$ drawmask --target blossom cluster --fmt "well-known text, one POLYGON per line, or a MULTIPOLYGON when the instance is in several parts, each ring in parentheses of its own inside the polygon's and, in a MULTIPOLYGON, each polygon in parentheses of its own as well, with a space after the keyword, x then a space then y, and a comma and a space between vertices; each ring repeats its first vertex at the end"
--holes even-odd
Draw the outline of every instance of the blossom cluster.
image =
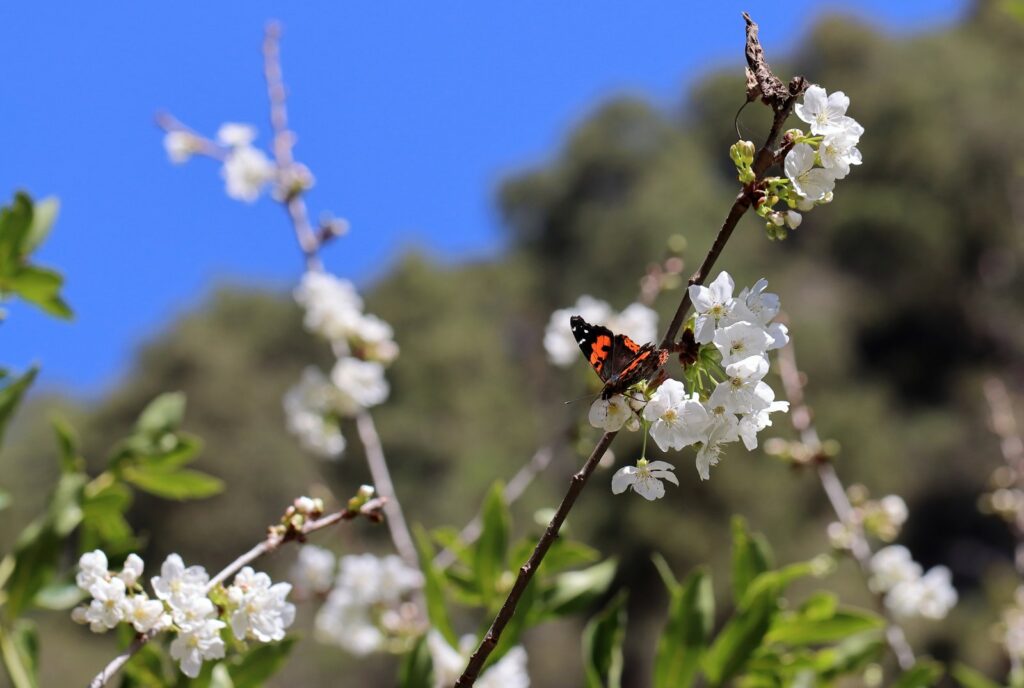
POLYGON ((871 559, 869 585, 874 592, 882 595, 885 606, 897 617, 903 619, 918 617, 934 620, 943 620, 958 600, 958 594, 952 585, 950 570, 944 566, 936 566, 924 573, 920 564, 914 561, 908 549, 900 545, 890 545, 876 552, 871 559))
MULTIPOLYGON (((396 554, 381 558, 371 554, 342 556, 337 563, 337 574, 325 602, 316 614, 315 623, 318 638, 323 642, 339 646, 358 656, 380 651, 407 649, 408 639, 422 633, 422 625, 416 605, 410 601, 411 596, 423 587, 423 576, 418 570, 407 565, 396 554)), ((330 586, 322 585, 334 569, 334 557, 329 551, 319 549, 311 554, 301 554, 293 573, 294 579, 323 594, 330 586)))
POLYGON ((878 500, 867 499, 866 491, 860 486, 853 486, 847 491, 853 508, 847 519, 830 523, 827 530, 831 545, 837 550, 850 550, 857 535, 863 531, 885 542, 892 542, 897 538, 908 517, 908 509, 903 499, 897 495, 888 495, 878 500))
MULTIPOLYGON (((432 660, 434 683, 434 688, 447 688, 456 683, 465 668, 470 656, 476 645, 476 640, 471 634, 461 638, 458 649, 452 647, 438 631, 432 629, 427 636, 427 647, 432 660)), ((480 688, 529 688, 530 680, 527 671, 527 654, 523 647, 517 646, 512 648, 499 660, 484 671, 476 681, 474 685, 480 688)))
MULTIPOLYGON (((783 162, 785 177, 767 177, 758 187, 757 213, 766 220, 769 238, 785 238, 787 229, 796 229, 802 222, 802 212, 807 212, 817 205, 831 202, 836 181, 845 178, 853 165, 861 165, 862 157, 858 145, 864 129, 856 120, 846 115, 850 99, 841 91, 828 94, 824 88, 813 84, 804 93, 803 102, 795 106, 796 116, 809 125, 809 134, 798 128, 786 131, 785 140, 788 149, 783 162)), ((752 167, 756 149, 750 141, 739 141, 731 147, 730 155, 738 170, 740 179, 744 184, 756 182, 752 167)))
POLYGON ((338 458, 345 448, 345 441, 338 424, 341 418, 354 416, 363 409, 382 403, 389 395, 389 386, 385 376, 385 367, 397 357, 398 351, 390 325, 376 316, 365 312, 363 301, 352 283, 324 272, 310 271, 304 275, 294 294, 296 300, 305 311, 304 322, 306 329, 329 342, 337 359, 329 376, 312 366, 304 371, 299 382, 286 393, 283 401, 289 430, 296 435, 305 449, 325 458, 338 458))
MULTIPOLYGON (((692 445, 697 445, 696 466, 701 479, 709 479, 710 467, 718 463, 725 444, 741 441, 749 451, 757 447, 759 432, 771 425, 770 413, 788 410, 788 402, 775 400, 774 391, 764 380, 769 368, 768 352, 783 346, 790 340, 785 325, 773 321, 781 308, 778 295, 766 292, 768 282, 763 279, 734 296, 735 282, 727 272, 722 272, 709 286, 692 285, 689 292, 696 312, 692 324, 694 339, 701 349, 695 374, 688 376, 686 382, 668 378, 653 390, 644 390, 643 398, 628 394, 595 400, 588 415, 591 424, 606 431, 635 430, 642 425, 649 429, 650 436, 662 451, 679 450, 692 445)), ((671 465, 664 461, 648 462, 645 457, 635 466, 627 466, 616 473, 612 482, 613 492, 618 493, 630 488, 650 501, 664 496, 663 479, 678 484, 671 465)))
POLYGON ((187 130, 176 128, 167 132, 164 139, 164 146, 170 160, 176 164, 182 164, 198 153, 222 159, 221 175, 225 182, 225 190, 229 197, 249 203, 255 202, 269 185, 273 185, 273 196, 279 200, 284 200, 313 186, 313 176, 305 166, 293 162, 288 168, 280 168, 261 150, 253 145, 256 135, 256 129, 250 125, 230 122, 219 127, 215 142, 207 140, 187 130))
POLYGON ((186 566, 178 554, 170 554, 161 566, 160 575, 150 579, 154 597, 148 595, 142 586, 143 560, 134 553, 128 556, 121 571, 116 574, 110 571, 106 554, 99 549, 81 555, 75 583, 92 597, 88 604, 74 608, 72 620, 88 625, 93 632, 102 633, 124 623, 130 624, 137 633, 155 633, 166 630, 176 634, 170 645, 170 654, 185 675, 193 679, 199 675, 203 661, 224 658, 226 649, 222 632, 229 624, 237 641, 252 640, 265 643, 282 640, 295 617, 295 607, 286 600, 291 588, 289 583, 273 583, 267 574, 245 567, 236 574, 230 587, 210 590, 210 577, 202 566, 186 566), (211 593, 218 596, 216 604, 210 597, 211 593))
POLYGON ((606 302, 584 294, 579 298, 574 306, 554 311, 545 330, 543 343, 550 362, 559 367, 567 367, 578 361, 579 347, 571 331, 566 325, 572 315, 579 315, 589 323, 606 326, 615 332, 624 334, 639 342, 647 342, 655 339, 657 332, 657 313, 650 308, 640 303, 634 303, 618 313, 606 302))

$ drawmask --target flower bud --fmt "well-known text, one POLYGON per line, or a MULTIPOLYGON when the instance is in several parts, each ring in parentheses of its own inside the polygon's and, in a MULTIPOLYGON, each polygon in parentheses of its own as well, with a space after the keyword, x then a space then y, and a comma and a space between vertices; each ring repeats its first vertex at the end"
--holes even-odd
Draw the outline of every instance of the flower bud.
POLYGON ((802 222, 802 214, 792 210, 785 213, 785 224, 791 229, 796 229, 802 222))

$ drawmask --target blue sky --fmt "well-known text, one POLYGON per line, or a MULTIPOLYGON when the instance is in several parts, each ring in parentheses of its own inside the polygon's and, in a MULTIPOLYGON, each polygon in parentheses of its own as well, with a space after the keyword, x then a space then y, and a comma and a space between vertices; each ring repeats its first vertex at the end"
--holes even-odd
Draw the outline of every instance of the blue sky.
POLYGON ((281 210, 268 199, 251 206, 227 199, 215 164, 201 159, 180 168, 167 163, 152 115, 162 108, 210 135, 222 121, 253 122, 268 141, 260 45, 265 21, 275 17, 284 23, 283 59, 293 128, 300 134, 296 154, 318 178, 309 200, 314 214, 326 209, 350 220, 354 230, 325 253, 329 269, 362 282, 372 278, 402 249, 419 245, 448 261, 500 251, 503 235, 491 199, 503 175, 548 159, 567 131, 602 98, 628 91, 670 107, 676 105, 687 84, 711 67, 741 66, 742 9, 751 8, 770 56, 788 50, 821 13, 837 9, 868 19, 891 32, 905 32, 953 21, 964 11, 965 0, 862 0, 858 2, 612 2, 399 3, 226 1, 211 2, 3 3, 0 14, 5 36, 0 43, 0 197, 22 187, 36 196, 59 195, 62 215, 39 260, 67 274, 66 296, 78 314, 72 323, 53 321, 27 308, 15 306, 0 329, 0 364, 18 368, 42 362, 42 384, 84 394, 98 393, 125 373, 134 348, 222 281, 240 281, 286 287, 300 275, 301 264, 281 210))

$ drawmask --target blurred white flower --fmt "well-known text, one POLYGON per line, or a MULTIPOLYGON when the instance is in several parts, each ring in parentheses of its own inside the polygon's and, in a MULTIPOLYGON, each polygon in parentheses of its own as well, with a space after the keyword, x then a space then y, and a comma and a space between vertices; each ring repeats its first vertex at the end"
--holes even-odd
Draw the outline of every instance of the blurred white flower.
POLYGON ((225 656, 225 646, 220 634, 221 629, 225 627, 223 622, 213 619, 208 619, 202 622, 181 630, 170 646, 170 654, 173 659, 179 661, 181 671, 189 678, 196 678, 200 671, 204 660, 221 659, 225 656))
POLYGON ((257 200, 265 185, 273 179, 275 174, 275 168, 273 164, 261 150, 248 146, 243 146, 231 149, 224 161, 221 172, 224 179, 228 196, 234 199, 251 203, 257 200))
POLYGON ((340 457, 345 447, 345 441, 335 420, 326 416, 336 411, 338 404, 338 391, 316 366, 309 366, 304 370, 299 382, 287 391, 283 400, 287 429, 296 436, 304 449, 324 458, 336 459, 340 457))
POLYGON ((614 332, 624 334, 641 344, 654 341, 657 336, 658 315, 654 310, 640 303, 632 303, 619 313, 611 315, 605 325, 614 332))
POLYGON ((352 283, 321 271, 309 271, 304 274, 299 285, 294 292, 294 298, 305 310, 304 324, 306 329, 331 341, 347 339, 362 318, 363 301, 352 283))
POLYGON ((333 552, 323 548, 307 544, 300 548, 295 564, 291 567, 290 578, 295 585, 296 591, 304 594, 313 593, 325 593, 332 588, 336 564, 336 558, 333 552))
POLYGON ((373 361, 365 361, 348 357, 338 360, 331 372, 331 380, 345 399, 341 411, 354 414, 360 410, 379 404, 386 400, 389 393, 389 385, 384 376, 384 368, 380 363, 373 361))
POLYGON ((891 545, 877 551, 872 558, 870 564, 871 575, 869 579, 869 586, 875 593, 886 593, 900 583, 917 580, 921 575, 921 566, 913 560, 908 549, 901 545, 891 545))
POLYGON ((166 133, 163 141, 165 150, 170 161, 175 164, 181 164, 188 161, 193 154, 197 153, 200 149, 199 143, 194 135, 188 132, 175 130, 166 133))
POLYGON ((366 605, 353 599, 347 590, 335 588, 329 595, 324 605, 318 610, 315 620, 315 627, 318 639, 322 642, 338 645, 353 654, 362 656, 382 649, 385 641, 384 633, 376 626, 371 617, 370 608, 366 605))
MULTIPOLYGON (((427 635, 427 645, 432 661, 434 676, 434 688, 447 688, 452 685, 459 679, 476 644, 474 636, 466 636, 461 639, 459 649, 452 648, 438 631, 432 629, 427 635)), ((481 674, 475 685, 479 688, 529 688, 530 680, 527 671, 527 656, 523 647, 517 646, 511 649, 497 662, 481 674)))
POLYGON ((662 480, 666 480, 678 486, 679 482, 674 473, 675 467, 671 464, 664 461, 649 462, 644 459, 640 459, 635 466, 626 466, 615 473, 612 479, 612 494, 620 494, 629 488, 650 502, 664 496, 665 490, 662 480))
POLYGON ((936 566, 920 577, 902 581, 893 586, 885 598, 885 605, 898 617, 904 618, 919 617, 934 620, 942 620, 957 602, 957 594, 951 583, 951 575, 949 569, 943 566, 936 566))
POLYGON ((579 355, 579 347, 571 331, 569 321, 571 316, 576 315, 593 324, 604 324, 612 314, 612 310, 608 303, 583 294, 579 298, 574 306, 554 311, 546 327, 543 343, 549 359, 556 366, 565 367, 574 363, 579 355))
POLYGON ((222 145, 228 147, 245 147, 250 145, 256 138, 256 131, 253 126, 246 124, 228 122, 221 125, 217 133, 217 141, 222 145))

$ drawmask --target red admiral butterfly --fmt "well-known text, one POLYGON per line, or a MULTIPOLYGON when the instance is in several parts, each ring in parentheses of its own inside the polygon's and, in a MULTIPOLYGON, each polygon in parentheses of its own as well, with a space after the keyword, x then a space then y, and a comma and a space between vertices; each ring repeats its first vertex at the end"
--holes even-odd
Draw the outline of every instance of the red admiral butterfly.
POLYGON ((601 393, 601 399, 608 399, 615 395, 624 393, 628 388, 640 381, 647 378, 664 365, 668 358, 669 350, 660 349, 651 343, 639 345, 626 335, 613 333, 606 327, 587 323, 581 316, 571 316, 570 323, 572 332, 584 355, 604 383, 601 393))

